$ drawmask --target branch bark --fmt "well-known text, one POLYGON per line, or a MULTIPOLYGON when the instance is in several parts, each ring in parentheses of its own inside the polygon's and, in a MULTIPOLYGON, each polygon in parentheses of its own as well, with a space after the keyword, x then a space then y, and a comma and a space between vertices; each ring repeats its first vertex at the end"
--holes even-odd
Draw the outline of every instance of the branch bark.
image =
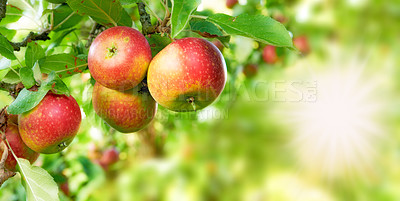
POLYGON ((0 0, 0 22, 4 17, 5 19, 6 14, 6 10, 7 0, 0 0))
POLYGON ((142 25, 142 31, 143 35, 152 34, 156 32, 156 27, 158 26, 153 26, 151 23, 151 19, 149 14, 147 13, 145 8, 145 4, 141 2, 139 2, 138 4, 137 2, 138 8, 138 9, 140 17, 140 21, 142 25))
POLYGON ((0 88, 5 90, 9 92, 9 95, 13 97, 15 99, 18 95, 18 94, 24 87, 22 83, 21 82, 16 84, 12 84, 3 82, 0 82, 0 88))
POLYGON ((22 42, 13 42, 9 41, 10 45, 11 44, 15 51, 19 51, 20 49, 20 47, 26 47, 29 41, 35 41, 40 40, 45 41, 50 39, 51 38, 47 36, 50 34, 51 30, 47 29, 49 30, 42 31, 44 32, 38 33, 30 32, 25 38, 22 42))
POLYGON ((92 28, 89 34, 88 41, 87 45, 86 43, 86 48, 89 48, 93 41, 96 37, 99 34, 106 29, 106 27, 96 22, 95 23, 92 28))

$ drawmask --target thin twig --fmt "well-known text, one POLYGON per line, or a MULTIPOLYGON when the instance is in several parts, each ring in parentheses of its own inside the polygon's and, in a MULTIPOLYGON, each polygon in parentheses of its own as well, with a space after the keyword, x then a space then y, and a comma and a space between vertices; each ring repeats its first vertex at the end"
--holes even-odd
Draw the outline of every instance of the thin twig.
POLYGON ((27 37, 26 35, 24 40, 20 42, 13 42, 9 41, 10 45, 11 44, 15 51, 19 51, 20 49, 20 47, 26 47, 28 43, 28 42, 33 41, 41 40, 45 41, 50 39, 48 36, 51 30, 49 29, 39 33, 30 32, 27 37))

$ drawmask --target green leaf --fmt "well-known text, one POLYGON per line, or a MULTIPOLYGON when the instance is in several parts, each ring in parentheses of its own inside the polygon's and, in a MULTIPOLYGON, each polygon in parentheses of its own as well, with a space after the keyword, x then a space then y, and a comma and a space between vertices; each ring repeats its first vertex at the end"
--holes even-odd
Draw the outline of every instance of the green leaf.
MULTIPOLYGON (((82 18, 83 17, 73 12, 73 10, 67 5, 58 5, 54 10, 54 27, 58 26, 58 27, 53 31, 58 31, 67 29, 72 27, 76 25, 81 21, 82 18), (58 25, 61 23, 63 23, 59 26, 58 25), (68 19, 66 18, 69 17, 68 19)), ((50 16, 49 18, 49 24, 50 22, 50 16)))
POLYGON ((47 93, 50 89, 39 87, 41 88, 37 91, 30 91, 25 88, 20 91, 17 97, 10 105, 7 109, 8 113, 13 114, 20 114, 28 111, 32 109, 36 106, 37 106, 47 93))
POLYGON ((70 54, 54 54, 56 55, 47 56, 39 60, 39 62, 40 68, 42 73, 46 73, 48 74, 53 71, 63 78, 76 74, 81 72, 87 68, 87 63, 86 61, 75 56, 70 54))
POLYGON ((227 35, 229 36, 225 36, 217 37, 217 38, 225 47, 229 48, 229 44, 231 36, 227 35))
POLYGON ((7 74, 5 75, 1 81, 7 83, 13 84, 17 83, 21 81, 19 75, 14 72, 13 70, 9 70, 7 74))
POLYGON ((16 59, 16 56, 14 54, 14 50, 10 43, 9 42, 4 36, 0 34, 0 54, 9 59, 14 60, 16 59))
POLYGON ((110 27, 118 25, 132 27, 132 20, 120 3, 119 0, 68 0, 67 2, 69 6, 73 9, 73 11, 81 15, 88 15, 94 19, 97 22, 105 26, 110 27))
POLYGON ((202 0, 173 0, 172 12, 171 17, 171 36, 174 38, 186 27, 189 21, 190 17, 190 16, 197 8, 200 4, 202 0))
POLYGON ((19 172, 22 178, 22 183, 26 191, 27 199, 28 201, 51 200, 55 200, 53 201, 59 200, 58 193, 58 187, 54 180, 47 171, 41 168, 36 166, 32 166, 28 160, 22 158, 18 158, 17 161, 19 168, 19 172))
POLYGON ((1 20, 0 25, 6 25, 10 23, 17 22, 22 16, 23 10, 13 5, 9 4, 7 4, 6 9, 6 17, 1 20))
POLYGON ((0 27, 0 34, 1 34, 8 39, 10 39, 11 40, 15 35, 16 34, 16 30, 10 29, 5 28, 7 27, 0 27))
POLYGON ((35 63, 32 69, 34 78, 36 81, 36 82, 40 83, 42 79, 42 74, 40 70, 40 68, 38 62, 35 62, 35 63))
POLYGON ((138 3, 142 1, 143 0, 120 0, 121 4, 125 6, 126 5, 130 5, 138 3))
POLYGON ((204 37, 211 38, 217 37, 219 36, 223 36, 223 33, 219 30, 217 26, 211 22, 207 21, 204 19, 197 19, 197 18, 190 20, 190 22, 189 22, 191 30, 199 34, 204 37))
POLYGON ((152 56, 153 57, 157 54, 169 44, 173 41, 168 37, 166 36, 163 37, 159 34, 151 34, 153 35, 145 36, 151 48, 152 56))
POLYGON ((11 114, 20 114, 29 111, 38 105, 47 93, 50 89, 51 90, 55 93, 60 94, 65 94, 69 96, 69 92, 68 88, 62 81, 54 72, 51 72, 48 77, 42 84, 39 88, 38 91, 30 91, 25 88, 21 91, 17 97, 10 105, 7 109, 7 111, 11 114))
POLYGON ((27 67, 31 68, 34 66, 35 62, 44 57, 45 56, 45 52, 43 48, 38 44, 35 42, 29 42, 25 54, 25 63, 27 67))
POLYGON ((31 68, 27 67, 22 67, 19 72, 21 81, 25 88, 29 89, 30 88, 36 84, 34 77, 34 74, 31 68))
POLYGON ((261 15, 254 15, 242 14, 236 17, 231 16, 223 14, 217 14, 210 16, 206 19, 217 24, 226 32, 231 35, 238 35, 247 37, 263 43, 270 44, 276 46, 293 48, 292 40, 287 30, 282 24, 275 20, 269 17, 261 15))
POLYGON ((9 68, 11 65, 11 60, 8 59, 4 57, 0 60, 0 70, 6 69, 10 69, 9 68))
POLYGON ((47 49, 47 53, 49 54, 49 51, 55 47, 59 46, 65 37, 77 29, 73 28, 71 29, 65 30, 64 32, 60 31, 61 32, 55 32, 54 36, 52 38, 54 42, 53 42, 49 45, 47 49))

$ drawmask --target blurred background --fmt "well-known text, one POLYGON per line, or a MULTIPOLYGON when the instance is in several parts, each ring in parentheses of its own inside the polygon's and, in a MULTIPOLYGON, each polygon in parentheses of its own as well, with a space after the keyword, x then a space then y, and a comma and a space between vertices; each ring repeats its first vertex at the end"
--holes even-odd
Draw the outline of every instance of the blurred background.
MULTIPOLYGON (((75 98, 81 106, 84 117, 79 133, 69 148, 59 154, 41 155, 36 164, 47 170, 61 187, 61 200, 179 200, 313 201, 350 200, 355 201, 374 200, 387 201, 400 200, 400 123, 400 84, 399 80, 400 48, 400 2, 396 0, 389 1, 373 0, 240 0, 233 7, 224 0, 203 0, 198 12, 220 12, 236 16, 243 13, 268 15, 283 23, 292 35, 299 52, 269 46, 241 37, 232 37, 229 48, 221 48, 228 67, 228 80, 225 90, 218 100, 209 107, 196 113, 175 113, 159 107, 156 119, 144 130, 131 134, 121 134, 110 128, 94 113, 91 103, 92 87, 88 73, 73 76, 65 80, 75 98)), ((54 53, 73 51, 78 38, 86 38, 91 21, 87 20, 79 24, 80 28, 68 33, 59 45, 49 51, 54 53)), ((29 20, 40 20, 40 16, 27 9, 20 20, 6 26, 18 30, 12 40, 19 41, 31 30, 40 30, 42 25, 33 23, 29 20)), ((0 190, 0 200, 25 200, 25 194, 18 175, 4 183, 0 190)), ((0 91, 0 108, 11 103, 12 99, 5 91, 0 91)), ((127 6, 136 26, 140 26, 136 6, 127 6)), ((163 12, 162 5, 157 1, 150 1, 150 6, 162 16, 163 12)), ((8 1, 24 8, 21 1, 8 1)), ((195 33, 184 33, 185 37, 195 33)), ((44 46, 48 46, 47 42, 40 42, 44 46)))

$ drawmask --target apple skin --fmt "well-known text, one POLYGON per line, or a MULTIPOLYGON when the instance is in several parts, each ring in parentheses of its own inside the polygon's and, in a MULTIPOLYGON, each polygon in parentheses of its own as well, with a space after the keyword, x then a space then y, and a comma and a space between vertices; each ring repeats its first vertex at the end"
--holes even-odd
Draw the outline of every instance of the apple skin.
POLYGON ((124 91, 120 91, 107 88, 96 82, 93 89, 92 98, 93 107, 96 113, 113 128, 122 133, 131 133, 140 130, 149 124, 155 116, 157 109, 157 104, 143 84, 140 84, 132 89, 124 91))
MULTIPOLYGON (((10 145, 13 151, 17 157, 27 159, 30 163, 34 163, 37 159, 39 157, 39 153, 36 152, 31 149, 27 146, 25 144, 21 138, 18 130, 18 126, 12 123, 8 123, 7 128, 5 132, 6 138, 10 145)), ((16 170, 16 166, 17 162, 10 151, 8 151, 8 156, 6 160, 5 167, 9 170, 15 172, 16 170)), ((0 150, 0 159, 2 155, 4 150, 0 150)), ((0 142, 2 141, 0 138, 0 142)))
POLYGON ((132 28, 119 26, 107 29, 97 36, 91 45, 88 56, 88 65, 91 74, 95 80, 108 88, 120 90, 127 90, 132 88, 139 84, 143 80, 146 75, 148 67, 152 57, 150 46, 145 37, 138 31, 132 28))
POLYGON ((177 40, 170 44, 157 54, 151 62, 149 67, 147 81, 150 92, 154 99, 161 105, 169 110, 181 112, 199 110, 209 105, 220 95, 224 88, 226 83, 227 73, 225 61, 221 53, 215 45, 203 39, 197 38, 186 38, 177 40))
POLYGON ((251 78, 257 75, 258 70, 258 66, 255 64, 248 64, 243 68, 243 72, 246 77, 251 78))
POLYGON ((276 53, 276 49, 275 46, 268 45, 264 47, 262 55, 264 61, 269 64, 273 64, 277 62, 278 61, 278 57, 276 53))
POLYGON ((37 152, 47 154, 57 153, 65 149, 72 141, 76 135, 79 129, 81 121, 81 112, 78 104, 72 96, 60 95, 49 92, 37 106, 31 110, 25 113, 19 115, 19 129, 22 139, 28 147, 37 152))
POLYGON ((302 53, 304 54, 308 54, 310 51, 310 49, 307 37, 305 36, 300 36, 295 38, 294 37, 293 42, 294 46, 302 53))
POLYGON ((226 0, 226 7, 232 9, 238 2, 238 0, 226 0))

